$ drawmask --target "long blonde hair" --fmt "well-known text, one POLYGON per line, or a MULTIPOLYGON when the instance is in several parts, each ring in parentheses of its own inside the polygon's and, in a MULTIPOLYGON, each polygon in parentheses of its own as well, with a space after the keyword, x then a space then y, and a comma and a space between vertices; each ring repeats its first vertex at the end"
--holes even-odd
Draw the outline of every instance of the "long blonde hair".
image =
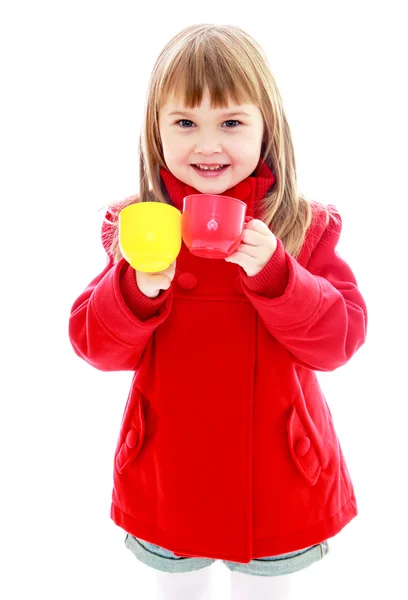
MULTIPOLYGON (((261 110, 264 122, 264 135, 261 151, 262 158, 275 175, 276 181, 266 195, 260 202, 255 216, 265 222, 281 240, 286 251, 296 258, 299 253, 312 217, 311 204, 297 189, 296 165, 290 129, 283 109, 281 97, 270 69, 267 59, 260 45, 239 27, 227 25, 200 24, 186 27, 170 40, 159 55, 153 68, 147 91, 144 118, 139 143, 140 165, 139 172, 140 182, 139 193, 111 206, 111 214, 115 217, 124 206, 133 202, 154 201, 169 203, 169 198, 160 175, 160 167, 166 167, 159 129, 159 110, 171 93, 182 98, 186 107, 193 108, 201 104, 204 90, 208 88, 213 108, 225 108, 231 98, 236 104, 253 103, 261 110)), ((113 218, 106 229, 109 240, 105 240, 114 259, 118 261, 121 257, 118 241, 117 218, 113 218)), ((327 206, 320 205, 326 214, 326 223, 330 220, 327 206)))

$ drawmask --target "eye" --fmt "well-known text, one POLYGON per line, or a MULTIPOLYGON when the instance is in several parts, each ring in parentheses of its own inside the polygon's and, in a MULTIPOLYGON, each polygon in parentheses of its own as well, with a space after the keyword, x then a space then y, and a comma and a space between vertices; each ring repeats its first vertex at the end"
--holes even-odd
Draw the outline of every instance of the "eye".
MULTIPOLYGON (((236 120, 228 120, 226 121, 225 122, 225 123, 229 123, 229 124, 233 123, 234 125, 234 123, 238 125, 239 123, 240 125, 240 121, 236 120)), ((226 128, 237 128, 235 127, 229 127, 229 126, 226 128)))
POLYGON ((190 123, 188 124, 194 123, 190 120, 182 119, 176 122, 178 125, 179 123, 182 128, 190 128, 189 126, 185 127, 182 125, 180 124, 185 123, 190 123))
MULTIPOLYGON (((191 128, 191 126, 195 124, 190 120, 185 119, 181 119, 176 122, 176 124, 180 125, 181 128, 191 128)), ((226 120, 228 121, 224 121, 224 123, 228 124, 226 128, 237 128, 237 126, 241 124, 241 122, 237 120, 226 120)))

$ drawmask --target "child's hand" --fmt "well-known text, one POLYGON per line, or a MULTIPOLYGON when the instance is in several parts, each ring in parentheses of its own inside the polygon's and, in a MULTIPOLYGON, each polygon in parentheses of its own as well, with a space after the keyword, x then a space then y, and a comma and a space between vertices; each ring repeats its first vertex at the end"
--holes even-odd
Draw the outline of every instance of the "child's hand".
POLYGON ((155 273, 147 273, 135 270, 136 280, 140 291, 146 296, 150 298, 156 298, 162 289, 167 290, 170 286, 174 277, 176 268, 176 261, 174 261, 166 270, 155 273))
POLYGON ((265 223, 260 220, 252 219, 246 226, 244 232, 242 241, 235 252, 223 260, 240 265, 250 277, 258 274, 269 261, 275 252, 277 245, 277 239, 265 223))

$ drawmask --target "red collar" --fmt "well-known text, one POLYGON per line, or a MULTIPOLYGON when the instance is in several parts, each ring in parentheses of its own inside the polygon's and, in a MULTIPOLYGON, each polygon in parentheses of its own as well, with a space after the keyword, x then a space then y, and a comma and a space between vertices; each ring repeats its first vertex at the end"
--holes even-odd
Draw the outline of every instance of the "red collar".
MULTIPOLYGON (((273 173, 261 157, 253 174, 230 189, 225 191, 221 195, 234 197, 243 201, 247 204, 247 214, 254 217, 255 204, 264 197, 275 181, 275 177, 273 173)), ((183 200, 185 196, 200 193, 199 191, 184 183, 173 175, 167 168, 161 167, 160 174, 173 205, 181 211, 183 208, 183 200)))

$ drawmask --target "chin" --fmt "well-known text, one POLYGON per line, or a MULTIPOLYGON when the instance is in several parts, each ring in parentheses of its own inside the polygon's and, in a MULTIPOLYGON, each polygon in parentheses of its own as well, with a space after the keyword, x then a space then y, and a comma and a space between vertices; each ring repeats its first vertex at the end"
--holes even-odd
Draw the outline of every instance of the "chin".
POLYGON ((200 188, 196 187, 196 189, 202 193, 218 195, 222 194, 230 188, 225 186, 221 187, 215 188, 200 186, 200 188))
POLYGON ((221 194, 232 187, 229 183, 225 183, 217 182, 219 183, 211 182, 209 179, 208 182, 192 182, 191 186, 203 193, 217 194, 221 194))

